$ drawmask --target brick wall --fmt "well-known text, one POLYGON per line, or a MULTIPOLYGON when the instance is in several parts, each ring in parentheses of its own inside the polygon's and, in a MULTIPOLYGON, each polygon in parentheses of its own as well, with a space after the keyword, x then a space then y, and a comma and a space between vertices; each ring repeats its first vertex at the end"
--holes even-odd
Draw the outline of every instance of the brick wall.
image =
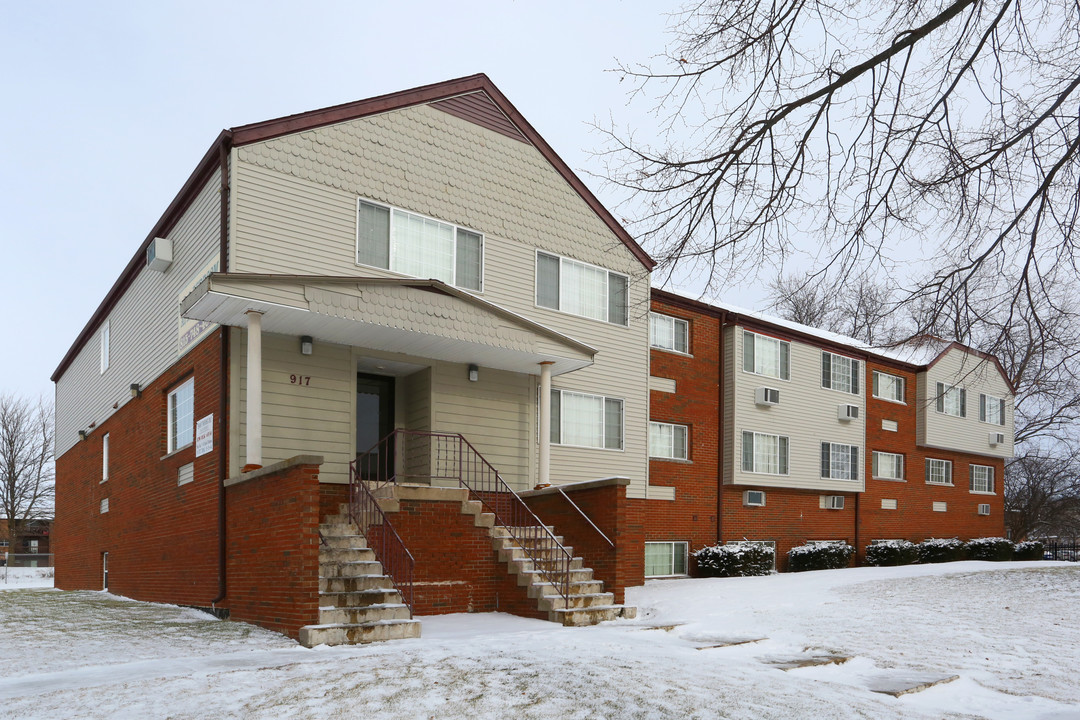
POLYGON ((56 520, 52 536, 56 587, 63 589, 102 589, 102 553, 109 552, 109 590, 134 599, 206 606, 218 595, 219 453, 224 452, 224 424, 220 415, 222 384, 228 380, 220 376, 220 329, 200 342, 136 398, 128 400, 108 418, 90 429, 89 435, 56 460, 56 520), (214 414, 214 450, 196 458, 194 444, 167 455, 166 412, 168 391, 193 376, 195 419, 214 414), (110 438, 109 479, 102 482, 102 437, 107 432, 110 438), (178 468, 194 462, 194 481, 178 486, 178 468), (108 497, 108 513, 100 513, 100 502, 108 497))
POLYGON ((226 600, 232 619, 254 623, 297 639, 302 626, 318 622, 319 539, 318 530, 320 499, 319 468, 321 457, 300 456, 233 479, 226 489, 228 594, 226 600))
POLYGON ((349 499, 348 494, 348 485, 335 483, 322 483, 320 486, 320 521, 330 515, 338 515, 342 504, 347 503, 349 499))

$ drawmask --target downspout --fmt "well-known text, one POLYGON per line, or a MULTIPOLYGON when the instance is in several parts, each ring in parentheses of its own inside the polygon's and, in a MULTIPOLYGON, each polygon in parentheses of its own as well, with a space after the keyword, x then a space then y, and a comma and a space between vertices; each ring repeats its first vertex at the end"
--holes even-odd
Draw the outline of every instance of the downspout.
POLYGON ((719 337, 718 341, 719 353, 719 380, 718 384, 717 425, 718 429, 717 446, 718 458, 717 462, 716 515, 716 544, 721 544, 722 532, 722 522, 721 518, 724 463, 724 440, 726 428, 724 426, 724 406, 726 369, 725 362, 725 346, 724 329, 727 322, 727 311, 722 309, 720 317, 719 337))
MULTIPOLYGON (((218 595, 211 602, 212 607, 222 601, 227 595, 226 544, 226 492, 224 482, 227 478, 228 470, 227 444, 228 440, 228 396, 230 384, 228 380, 229 360, 229 332, 227 327, 223 326, 219 328, 220 334, 220 359, 219 380, 221 384, 219 406, 220 445, 218 451, 219 478, 218 499, 218 524, 219 586, 218 595)), ((228 256, 229 162, 231 133, 225 132, 219 147, 220 177, 219 272, 226 272, 228 256)))

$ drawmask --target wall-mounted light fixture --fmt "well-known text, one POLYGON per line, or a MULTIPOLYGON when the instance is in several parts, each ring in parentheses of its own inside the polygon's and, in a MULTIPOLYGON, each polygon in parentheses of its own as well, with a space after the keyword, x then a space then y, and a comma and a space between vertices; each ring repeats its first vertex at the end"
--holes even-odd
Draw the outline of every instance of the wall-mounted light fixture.
POLYGON ((302 355, 311 355, 313 351, 313 338, 310 336, 302 336, 300 339, 300 350, 302 355))
POLYGON ((134 399, 141 397, 141 388, 140 384, 136 383, 132 383, 130 386, 131 397, 134 399))
POLYGON ((479 367, 475 364, 470 364, 468 367, 468 377, 469 381, 473 382, 477 382, 479 378, 479 367))
POLYGON ((79 430, 78 433, 80 440, 85 440, 87 436, 87 431, 85 430, 79 430))

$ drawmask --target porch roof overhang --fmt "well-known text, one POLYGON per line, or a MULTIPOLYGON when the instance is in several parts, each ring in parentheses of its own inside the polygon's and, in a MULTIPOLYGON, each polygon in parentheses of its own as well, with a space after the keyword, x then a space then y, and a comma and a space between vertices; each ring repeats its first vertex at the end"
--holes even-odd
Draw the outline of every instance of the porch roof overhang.
POLYGON ((437 280, 362 277, 211 273, 181 302, 180 315, 188 319, 246 328, 248 311, 262 313, 262 332, 311 337, 315 340, 456 363, 474 363, 482 367, 538 375, 540 362, 552 363, 552 375, 570 372, 592 364, 597 350, 545 326, 437 280))

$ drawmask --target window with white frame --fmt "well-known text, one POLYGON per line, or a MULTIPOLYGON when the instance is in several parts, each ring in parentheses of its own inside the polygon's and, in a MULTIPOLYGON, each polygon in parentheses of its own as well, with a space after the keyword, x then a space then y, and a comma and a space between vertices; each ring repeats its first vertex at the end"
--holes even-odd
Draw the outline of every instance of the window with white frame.
POLYGON ((981 493, 994 494, 994 468, 990 466, 977 465, 973 464, 970 467, 970 491, 976 493, 981 493))
POLYGON ((645 542, 645 567, 644 576, 649 577, 660 577, 678 575, 685 575, 687 571, 687 550, 688 544, 684 542, 645 542))
POLYGON ((952 461, 928 458, 926 460, 926 475, 925 479, 927 484, 944 485, 952 485, 952 461))
POLYGON ((476 291, 482 291, 483 235, 474 231, 407 211, 358 199, 357 224, 357 263, 389 270, 418 278, 434 278, 455 286, 476 291))
POLYGON ((623 399, 614 398, 569 391, 553 389, 551 395, 551 442, 557 444, 593 448, 621 450, 623 446, 623 399))
POLYGON ((649 422, 649 457, 667 459, 688 460, 687 435, 687 426, 658 422, 649 422))
POLYGON ((857 480, 859 476, 858 468, 859 464, 859 450, 858 446, 837 443, 822 442, 821 447, 821 478, 848 480, 857 480))
POLYGON ((579 316, 626 326, 628 322, 628 277, 596 266, 543 252, 536 252, 536 305, 579 316))
POLYGON ((168 393, 168 452, 172 452, 191 444, 194 439, 194 378, 190 378, 168 393))
POLYGON ((861 365, 859 360, 854 359, 828 352, 823 350, 821 357, 822 367, 822 376, 821 383, 822 387, 852 394, 859 394, 860 383, 859 378, 861 365))
POLYGON ((743 431, 742 436, 742 468, 744 472, 779 475, 787 475, 789 468, 789 438, 785 436, 774 435, 749 431, 743 431))
POLYGON ((873 451, 872 456, 872 474, 875 478, 891 480, 904 480, 904 456, 900 454, 877 451, 873 451))
POLYGON ((961 387, 949 385, 939 382, 936 385, 937 394, 936 397, 936 410, 940 413, 961 417, 966 417, 966 390, 961 387))
POLYGON ((785 380, 789 380, 790 372, 790 343, 785 341, 744 330, 743 337, 743 371, 785 380))
POLYGON ((984 422, 1001 426, 1005 425, 1005 400, 990 395, 980 394, 980 420, 984 422))
POLYGON ((893 402, 904 403, 905 378, 877 371, 873 371, 873 396, 877 398, 887 400, 893 402))
POLYGON ((110 322, 107 318, 102 325, 100 333, 100 373, 103 374, 108 369, 110 362, 110 322))
POLYGON ((110 437, 109 433, 105 433, 102 438, 102 475, 101 482, 107 481, 109 477, 109 465, 110 437))
POLYGON ((688 324, 686 320, 655 313, 650 313, 650 343, 652 347, 676 352, 689 353, 688 324))

